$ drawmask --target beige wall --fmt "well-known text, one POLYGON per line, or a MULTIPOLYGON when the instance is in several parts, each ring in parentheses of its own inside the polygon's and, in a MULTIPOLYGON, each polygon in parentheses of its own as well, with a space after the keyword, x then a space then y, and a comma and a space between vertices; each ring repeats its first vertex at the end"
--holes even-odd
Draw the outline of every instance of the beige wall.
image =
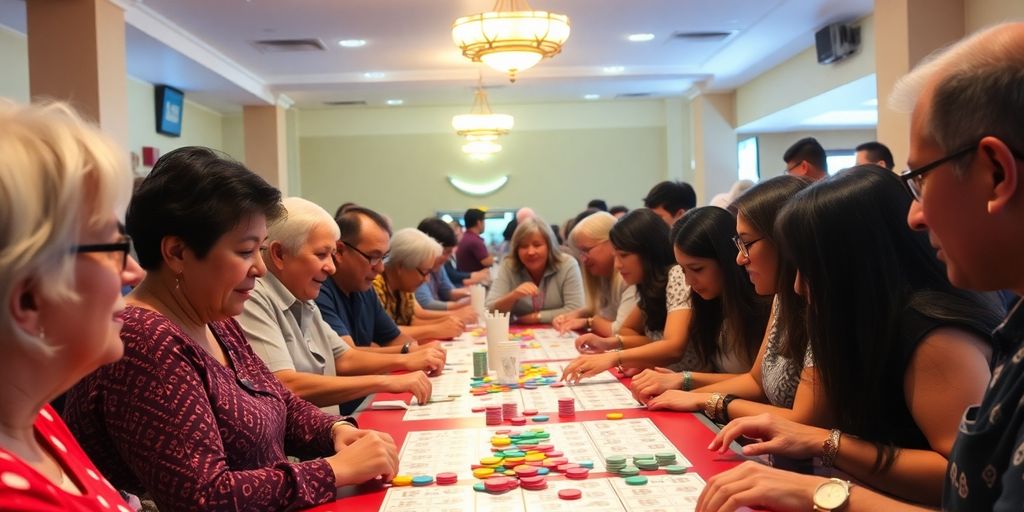
MULTIPOLYGON (((687 112, 677 104, 668 110, 664 101, 640 101, 494 106, 494 111, 515 115, 515 129, 501 140, 504 150, 488 161, 473 161, 460 151, 461 141, 450 129, 451 116, 466 111, 462 108, 371 108, 304 110, 298 114, 302 195, 332 212, 343 201, 355 201, 389 214, 398 226, 409 226, 440 209, 462 210, 469 207, 510 208, 529 206, 554 224, 580 212, 591 198, 603 198, 609 203, 636 207, 652 185, 666 178, 669 155, 665 115, 683 115, 687 112), (447 181, 448 174, 470 182, 484 182, 508 174, 510 183, 493 195, 481 198, 458 193, 447 181)), ((689 162, 689 147, 676 147, 673 160, 689 162)))
POLYGON ((829 65, 818 64, 813 39, 808 40, 808 48, 785 62, 763 73, 740 87, 736 91, 736 126, 741 126, 788 107, 875 72, 875 52, 874 21, 871 15, 856 22, 861 28, 861 47, 857 53, 840 62, 829 65))
POLYGON ((964 0, 964 8, 965 14, 964 18, 965 32, 970 33, 995 23, 1014 20, 1019 21, 1024 20, 1024 1, 1018 0, 964 0))
MULTIPOLYGON (((154 98, 155 90, 152 84, 128 77, 129 151, 141 154, 142 146, 153 146, 159 148, 161 155, 179 147, 197 145, 223 150, 222 115, 190 101, 186 100, 182 121, 182 133, 180 137, 170 137, 156 132, 154 98)), ((141 166, 135 171, 140 174, 147 174, 151 168, 141 166)))
POLYGON ((388 214, 398 227, 414 226, 418 221, 440 209, 463 210, 470 207, 507 208, 530 206, 551 223, 559 223, 582 210, 590 199, 601 198, 610 203, 638 207, 649 188, 665 176, 665 135, 662 127, 637 127, 519 132, 503 140, 504 150, 487 162, 472 162, 462 154, 455 136, 446 134, 362 135, 302 138, 300 152, 302 166, 301 185, 303 196, 319 204, 332 213, 344 201, 354 201, 388 214), (506 174, 511 178, 504 188, 488 197, 472 197, 457 191, 446 181, 449 174, 471 182, 485 182, 506 174))
POLYGON ((762 180, 781 175, 786 169, 782 157, 788 147, 798 140, 805 137, 815 137, 826 150, 852 149, 864 142, 875 140, 875 130, 831 130, 829 131, 765 133, 757 134, 745 134, 737 136, 740 140, 753 136, 758 136, 758 146, 760 175, 762 180))

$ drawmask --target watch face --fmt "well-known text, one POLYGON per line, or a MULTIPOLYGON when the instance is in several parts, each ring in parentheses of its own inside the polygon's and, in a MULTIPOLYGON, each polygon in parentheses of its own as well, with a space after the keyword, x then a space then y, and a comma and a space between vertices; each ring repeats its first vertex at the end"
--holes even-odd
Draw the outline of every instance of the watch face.
POLYGON ((849 491, 847 487, 841 483, 832 481, 823 483, 816 491, 813 499, 815 506, 829 510, 837 508, 845 503, 849 495, 849 491))

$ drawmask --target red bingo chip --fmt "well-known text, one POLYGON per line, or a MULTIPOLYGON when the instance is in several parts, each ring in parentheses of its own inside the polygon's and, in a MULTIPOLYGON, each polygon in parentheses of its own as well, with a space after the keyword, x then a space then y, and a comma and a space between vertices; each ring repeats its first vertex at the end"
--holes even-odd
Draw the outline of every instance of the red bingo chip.
POLYGON ((582 492, 578 489, 563 489, 558 492, 558 498, 565 500, 576 500, 582 498, 582 492))

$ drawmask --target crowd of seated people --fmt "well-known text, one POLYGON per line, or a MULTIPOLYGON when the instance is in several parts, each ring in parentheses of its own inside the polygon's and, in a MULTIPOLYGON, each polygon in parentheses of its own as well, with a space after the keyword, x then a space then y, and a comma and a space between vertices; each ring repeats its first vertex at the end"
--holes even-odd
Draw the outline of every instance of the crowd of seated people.
POLYGON ((458 337, 478 320, 467 286, 486 284, 485 307, 524 325, 549 324, 563 333, 575 332, 579 356, 565 366, 562 379, 573 385, 616 367, 630 377, 633 396, 651 410, 701 413, 722 426, 708 450, 723 451, 742 437, 744 455, 769 455, 778 468, 753 460, 709 478, 696 509, 722 512, 745 506, 774 510, 1022 510, 1024 498, 1024 313, 1005 307, 1005 295, 1024 292, 1024 51, 1024 24, 1008 23, 988 28, 930 57, 896 85, 893 101, 911 113, 910 170, 895 174, 891 151, 874 141, 857 146, 858 165, 829 174, 824 148, 812 137, 799 140, 782 155, 787 174, 734 190, 699 208, 693 187, 673 180, 653 185, 640 208, 612 207, 596 198, 559 233, 532 208, 519 208, 503 254, 491 254, 483 240, 485 211, 467 209, 461 226, 428 216, 416 226, 393 226, 381 211, 345 202, 333 216, 315 202, 283 195, 239 162, 206 147, 186 146, 165 154, 132 192, 132 176, 114 143, 65 104, 0 105, 0 260, 0 287, 6 307, 0 318, 0 510, 137 511, 140 497, 163 510, 292 510, 332 501, 339 487, 395 477, 399 450, 389 434, 361 428, 349 414, 368 394, 409 393, 425 404, 448 358, 438 339, 458 337), (48 405, 65 394, 63 409, 48 405))

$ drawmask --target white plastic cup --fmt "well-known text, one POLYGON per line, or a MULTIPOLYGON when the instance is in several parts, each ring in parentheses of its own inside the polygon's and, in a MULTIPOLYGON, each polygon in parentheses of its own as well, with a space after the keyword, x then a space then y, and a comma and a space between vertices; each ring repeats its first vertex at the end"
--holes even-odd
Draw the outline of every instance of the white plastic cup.
POLYGON ((485 301, 486 289, 480 284, 470 286, 470 292, 471 306, 476 313, 478 319, 477 323, 483 323, 486 314, 485 301))
POLYGON ((498 344, 504 342, 508 342, 509 326, 509 315, 497 313, 499 314, 488 314, 483 317, 485 320, 487 344, 488 360, 488 368, 492 371, 498 371, 498 344))
POLYGON ((520 363, 520 348, 517 342, 506 342, 497 343, 497 376, 499 384, 506 385, 516 384, 518 382, 520 363))

